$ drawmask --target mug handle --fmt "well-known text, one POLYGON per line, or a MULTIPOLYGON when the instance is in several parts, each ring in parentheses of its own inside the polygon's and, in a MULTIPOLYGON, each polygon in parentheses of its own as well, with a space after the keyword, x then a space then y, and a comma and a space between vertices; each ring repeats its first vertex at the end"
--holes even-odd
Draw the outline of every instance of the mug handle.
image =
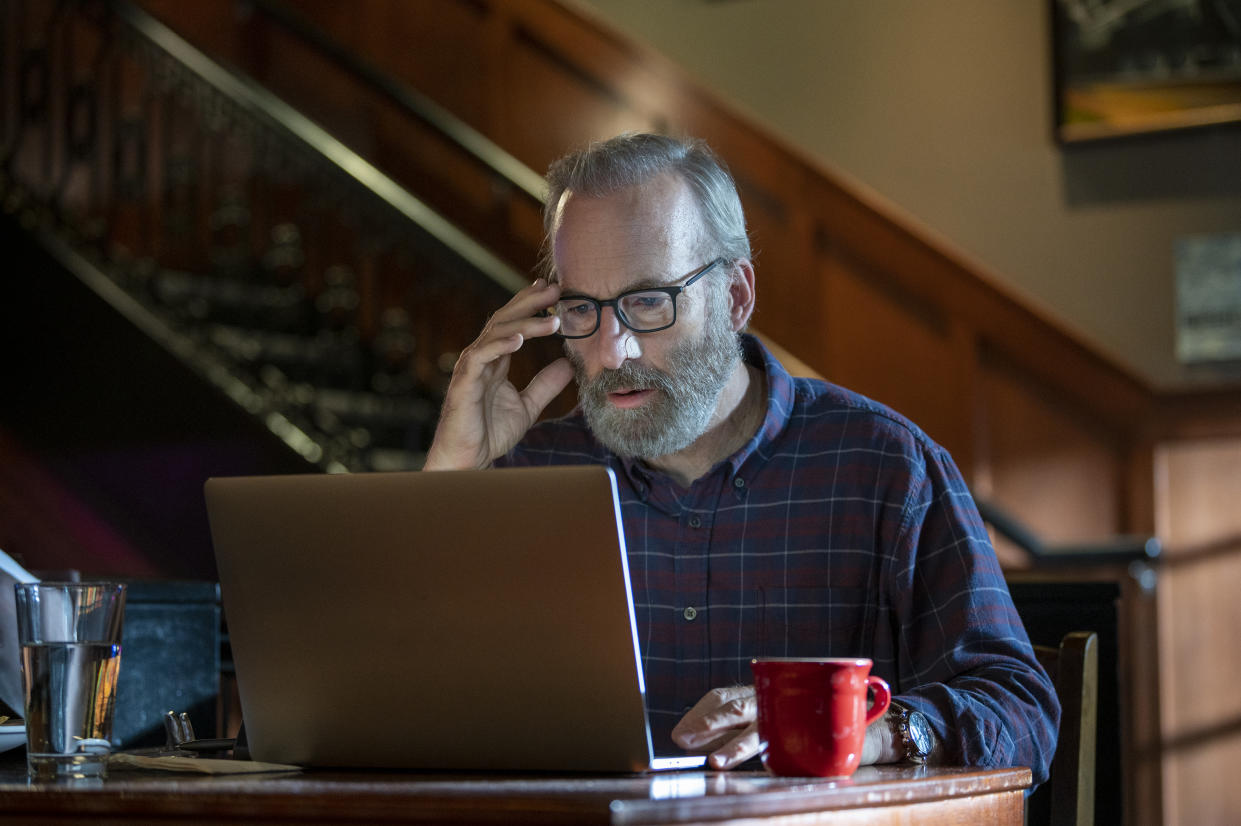
POLYGON ((870 674, 867 678, 867 684, 874 695, 873 703, 866 716, 866 725, 868 726, 885 713, 889 707, 891 699, 890 687, 882 678, 870 674))

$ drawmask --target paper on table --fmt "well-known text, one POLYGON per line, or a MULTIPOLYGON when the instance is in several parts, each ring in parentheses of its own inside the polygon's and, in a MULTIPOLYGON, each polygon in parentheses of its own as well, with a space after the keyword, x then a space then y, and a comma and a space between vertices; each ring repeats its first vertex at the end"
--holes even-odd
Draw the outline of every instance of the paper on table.
POLYGON ((171 756, 154 757, 122 753, 116 753, 109 756, 108 763, 110 769, 120 769, 127 768, 213 774, 269 773, 276 772, 300 772, 302 767, 294 765, 269 763, 254 761, 171 756))
POLYGON ((24 704, 20 670, 20 650, 17 637, 15 598, 13 584, 39 581, 0 549, 0 700, 13 711, 22 714, 24 704))

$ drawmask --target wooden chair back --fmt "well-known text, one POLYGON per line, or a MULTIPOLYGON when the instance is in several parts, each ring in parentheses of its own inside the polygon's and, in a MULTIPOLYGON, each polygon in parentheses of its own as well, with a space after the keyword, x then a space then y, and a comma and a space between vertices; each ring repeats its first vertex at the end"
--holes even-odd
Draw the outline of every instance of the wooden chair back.
POLYGON ((1058 648, 1034 645, 1037 657, 1055 684, 1062 708, 1058 745, 1050 772, 1050 812, 1049 823, 1053 826, 1093 826, 1095 810, 1095 784, 1099 670, 1098 665, 1098 634, 1087 631, 1075 631, 1064 635, 1058 648))

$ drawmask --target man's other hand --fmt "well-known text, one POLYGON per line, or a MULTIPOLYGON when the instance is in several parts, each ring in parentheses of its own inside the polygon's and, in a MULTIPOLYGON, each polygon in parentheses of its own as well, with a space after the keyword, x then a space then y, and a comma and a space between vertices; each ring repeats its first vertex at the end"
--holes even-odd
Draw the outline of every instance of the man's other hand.
MULTIPOLYGON (((718 770, 732 769, 758 754, 761 746, 757 729, 757 704, 754 686, 735 686, 712 690, 688 712, 672 731, 672 739, 679 746, 690 752, 708 754, 708 767, 718 770)), ((882 717, 869 726, 865 733, 861 765, 901 761, 903 755, 882 717)))
POLYGON ((672 731, 672 739, 679 746, 691 752, 708 753, 708 768, 721 770, 734 768, 759 753, 760 745, 756 722, 757 706, 754 686, 747 685, 714 689, 699 701, 682 719, 672 731))

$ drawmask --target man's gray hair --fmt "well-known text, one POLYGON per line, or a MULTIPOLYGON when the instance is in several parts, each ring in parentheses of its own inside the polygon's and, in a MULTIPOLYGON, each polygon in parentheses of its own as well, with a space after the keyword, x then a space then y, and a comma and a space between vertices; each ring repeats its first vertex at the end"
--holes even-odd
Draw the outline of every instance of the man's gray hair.
POLYGON ((644 133, 624 133, 604 141, 596 142, 553 163, 546 174, 549 191, 544 210, 545 245, 539 271, 550 280, 555 280, 552 246, 561 200, 566 191, 591 197, 605 196, 626 188, 642 184, 664 172, 675 172, 688 183, 703 220, 708 243, 715 247, 709 254, 731 261, 752 257, 743 210, 734 181, 723 161, 701 139, 689 138, 683 140, 663 135, 644 133))

